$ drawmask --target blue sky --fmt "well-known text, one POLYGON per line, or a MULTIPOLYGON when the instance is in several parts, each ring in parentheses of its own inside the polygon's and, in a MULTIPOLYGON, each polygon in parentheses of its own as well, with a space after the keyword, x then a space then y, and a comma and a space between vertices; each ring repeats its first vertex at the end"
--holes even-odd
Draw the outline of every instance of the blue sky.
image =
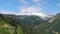
POLYGON ((60 0, 0 0, 0 13, 7 13, 20 14, 25 14, 23 13, 28 14, 34 14, 32 13, 36 14, 39 13, 37 14, 41 13, 52 14, 60 13, 60 0))

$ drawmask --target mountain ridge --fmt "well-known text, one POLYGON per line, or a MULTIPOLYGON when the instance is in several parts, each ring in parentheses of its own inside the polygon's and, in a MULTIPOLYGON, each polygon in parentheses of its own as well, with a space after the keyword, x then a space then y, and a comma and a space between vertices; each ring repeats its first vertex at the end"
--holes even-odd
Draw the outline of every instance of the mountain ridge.
MULTIPOLYGON (((48 17, 46 17, 47 20, 42 19, 40 16, 35 16, 35 15, 14 15, 14 14, 0 14, 1 17, 0 18, 2 18, 2 19, 0 19, 0 22, 1 22, 1 20, 2 20, 3 23, 4 23, 4 21, 7 22, 8 24, 5 23, 4 25, 1 25, 6 27, 7 26, 7 27, 10 27, 13 26, 12 28, 14 27, 14 30, 15 30, 15 34, 20 34, 21 33, 21 34, 54 34, 55 33, 56 34, 56 31, 57 33, 60 33, 59 25, 60 26, 60 21, 59 20, 60 20, 60 14, 53 15, 53 17, 50 17, 48 18, 48 17), (9 23, 11 26, 9 26, 9 23), (3 17, 2 16, 3 15, 3 17), (3 20, 5 20, 3 21, 3 20), (49 22, 49 21, 51 21, 49 22), (3 19, 3 20, 2 19, 3 19)), ((0 28, 1 28, 1 27, 0 28)), ((2 31, 2 30, 1 30, 2 31)))

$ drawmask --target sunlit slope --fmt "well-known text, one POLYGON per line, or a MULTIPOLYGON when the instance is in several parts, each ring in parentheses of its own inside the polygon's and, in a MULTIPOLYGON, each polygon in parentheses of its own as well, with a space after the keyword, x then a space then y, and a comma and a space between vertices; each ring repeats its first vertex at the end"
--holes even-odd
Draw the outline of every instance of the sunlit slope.
POLYGON ((2 17, 4 16, 0 14, 0 34, 23 34, 22 30, 20 26, 21 25, 15 24, 14 20, 12 21, 9 19, 5 17, 2 17))
POLYGON ((15 27, 11 25, 7 22, 1 19, 0 22, 0 34, 14 34, 15 31, 15 27))

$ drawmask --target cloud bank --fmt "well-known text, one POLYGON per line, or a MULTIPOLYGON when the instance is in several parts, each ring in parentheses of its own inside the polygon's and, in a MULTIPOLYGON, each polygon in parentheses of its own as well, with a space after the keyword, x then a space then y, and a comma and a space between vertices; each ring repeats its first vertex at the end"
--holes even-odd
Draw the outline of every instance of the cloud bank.
POLYGON ((21 15, 31 15, 42 16, 43 17, 48 16, 43 13, 42 12, 42 8, 41 7, 33 6, 31 7, 21 7, 19 11, 20 12, 15 13, 17 12, 9 11, 7 11, 1 10, 0 13, 5 14, 10 14, 21 15))
MULTIPOLYGON (((42 13, 42 11, 43 9, 41 8, 44 8, 39 6, 43 4, 48 4, 44 1, 42 0, 30 0, 34 3, 38 3, 37 4, 32 6, 33 5, 29 6, 25 6, 25 5, 21 7, 20 5, 19 10, 17 13, 12 11, 9 11, 1 10, 0 13, 5 14, 9 14, 22 15, 31 15, 42 16, 43 17, 48 16, 46 14, 42 13)), ((26 0, 19 0, 20 3, 25 4, 29 4, 27 5, 31 4, 26 0)))
POLYGON ((16 14, 16 13, 11 11, 1 10, 0 13, 3 14, 16 14))
POLYGON ((42 8, 37 6, 32 6, 28 7, 21 7, 18 13, 18 15, 30 15, 41 16, 42 18, 48 16, 46 14, 42 13, 42 8))

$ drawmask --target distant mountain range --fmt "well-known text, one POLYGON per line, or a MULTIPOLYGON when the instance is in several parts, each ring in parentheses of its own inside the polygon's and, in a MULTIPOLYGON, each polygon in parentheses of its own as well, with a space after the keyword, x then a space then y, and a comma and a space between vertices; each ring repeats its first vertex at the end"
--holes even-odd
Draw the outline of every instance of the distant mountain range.
POLYGON ((60 34, 60 26, 59 28, 60 24, 60 13, 59 13, 55 15, 47 15, 43 16, 35 15, 21 15, 7 14, 0 14, 0 33, 2 34, 60 34), (6 31, 5 32, 5 30, 6 30, 6 31), (4 32, 5 33, 3 33, 3 32, 4 32))

